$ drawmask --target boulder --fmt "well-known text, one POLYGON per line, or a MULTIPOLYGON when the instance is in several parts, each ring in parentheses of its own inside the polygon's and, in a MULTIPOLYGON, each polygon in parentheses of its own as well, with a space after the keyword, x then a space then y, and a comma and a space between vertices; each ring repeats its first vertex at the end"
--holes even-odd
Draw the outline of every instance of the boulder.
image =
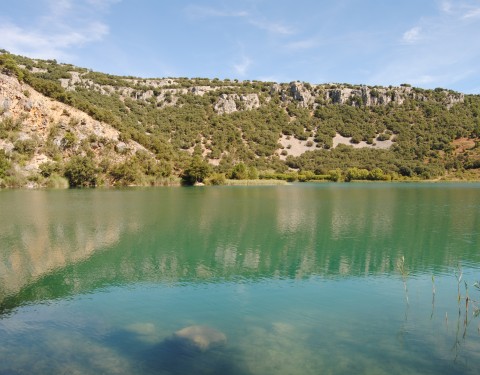
POLYGON ((175 332, 173 336, 174 339, 179 341, 184 342, 200 350, 201 351, 205 351, 211 348, 225 345, 227 339, 225 334, 213 328, 207 326, 193 325, 184 328, 175 332))

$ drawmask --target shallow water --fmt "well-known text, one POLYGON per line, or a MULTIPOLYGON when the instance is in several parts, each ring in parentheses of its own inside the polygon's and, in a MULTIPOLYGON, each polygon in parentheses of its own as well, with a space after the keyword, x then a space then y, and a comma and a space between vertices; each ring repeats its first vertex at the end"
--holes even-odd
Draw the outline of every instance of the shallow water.
POLYGON ((480 301, 480 291, 472 285, 480 278, 480 184, 351 184, 303 184, 287 186, 129 189, 122 190, 0 191, 0 374, 48 373, 57 374, 319 374, 477 374, 480 363, 480 318, 473 317, 475 300, 480 301), (201 350, 176 341, 174 332, 191 325, 208 326, 226 334, 228 343, 201 350), (406 273, 402 275, 397 265, 404 256, 406 273), (466 312, 465 295, 471 299, 466 312), (458 285, 462 296, 458 303, 458 285))

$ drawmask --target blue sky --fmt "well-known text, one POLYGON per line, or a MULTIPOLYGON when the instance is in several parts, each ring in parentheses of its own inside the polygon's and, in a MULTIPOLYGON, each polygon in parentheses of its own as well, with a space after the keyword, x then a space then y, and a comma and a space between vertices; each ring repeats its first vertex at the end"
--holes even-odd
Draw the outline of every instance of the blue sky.
POLYGON ((480 93, 480 0, 254 0, 18 0, 3 2, 0 17, 0 48, 31 57, 50 58, 107 73, 148 77, 198 77, 261 80, 284 82, 298 80, 313 83, 333 82, 375 85, 395 85, 406 83, 425 88, 443 87, 467 93, 480 93))

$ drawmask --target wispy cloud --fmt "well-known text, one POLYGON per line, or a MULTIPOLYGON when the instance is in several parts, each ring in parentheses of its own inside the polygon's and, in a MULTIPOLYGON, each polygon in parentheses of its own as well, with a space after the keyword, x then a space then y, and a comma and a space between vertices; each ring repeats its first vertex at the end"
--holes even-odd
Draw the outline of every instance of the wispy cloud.
POLYGON ((260 29, 265 30, 270 33, 275 34, 286 35, 290 35, 294 33, 293 29, 287 26, 280 23, 271 22, 266 20, 260 20, 251 18, 249 21, 250 24, 260 29))
POLYGON ((62 0, 45 0, 45 12, 38 15, 37 19, 33 19, 27 24, 20 24, 8 19, 4 21, 0 28, 1 41, 2 47, 11 52, 41 58, 69 58, 74 49, 89 43, 101 41, 109 32, 108 25, 102 22, 98 6, 105 10, 108 4, 112 4, 118 0, 86 0, 82 1, 62 0), (91 6, 97 9, 94 12, 91 6))
POLYGON ((86 3, 98 9, 107 9, 111 6, 115 4, 120 2, 122 0, 86 0, 86 3))
POLYGON ((193 18, 219 17, 246 17, 249 15, 248 12, 241 10, 238 11, 222 10, 214 8, 194 5, 191 5, 186 8, 187 15, 193 18))
POLYGON ((413 44, 417 42, 421 39, 421 36, 422 28, 418 26, 415 26, 405 32, 402 37, 402 42, 406 44, 413 44))
POLYGON ((249 68, 253 62, 249 57, 245 56, 243 56, 240 62, 237 63, 233 65, 233 67, 236 73, 241 77, 245 76, 246 75, 249 68))
POLYGON ((445 0, 440 3, 440 8, 442 12, 449 13, 452 11, 452 5, 451 1, 447 0, 445 0))
POLYGON ((220 9, 195 5, 186 6, 186 13, 189 17, 196 18, 201 18, 216 17, 227 18, 227 17, 244 19, 249 24, 259 29, 264 30, 272 34, 287 35, 293 34, 294 30, 288 26, 278 22, 273 22, 264 18, 259 17, 245 10, 236 10, 220 9))
POLYGON ((458 39, 459 32, 454 30, 460 27, 456 17, 451 23, 444 20, 434 19, 422 24, 422 35, 418 35, 416 31, 404 38, 403 48, 391 51, 388 55, 384 57, 379 66, 367 80, 371 84, 394 84, 407 83, 422 87, 453 87, 462 82, 475 81, 480 71, 475 63, 480 53, 474 41, 475 37, 471 33, 471 26, 465 26, 459 30, 466 36, 458 39), (421 38, 427 38, 423 35, 428 33, 428 43, 415 43, 421 38))
POLYGON ((314 39, 306 39, 304 40, 300 40, 288 43, 285 46, 286 49, 293 50, 304 50, 313 48, 318 46, 318 41, 314 39))
POLYGON ((465 19, 480 18, 480 7, 476 8, 474 8, 469 10, 464 14, 462 18, 465 19))
POLYGON ((444 13, 456 17, 461 20, 466 20, 471 19, 480 18, 480 3, 475 0, 457 0, 455 3, 450 0, 445 0, 440 3, 440 10, 444 13))

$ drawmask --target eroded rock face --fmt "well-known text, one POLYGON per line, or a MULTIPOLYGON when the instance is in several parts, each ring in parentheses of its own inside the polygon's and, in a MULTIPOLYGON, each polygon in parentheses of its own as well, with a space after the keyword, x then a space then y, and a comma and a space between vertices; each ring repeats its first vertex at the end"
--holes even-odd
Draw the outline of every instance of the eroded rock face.
POLYGON ((206 326, 192 325, 175 332, 173 336, 175 340, 180 340, 202 351, 205 351, 211 348, 216 347, 222 346, 226 344, 227 339, 225 334, 213 328, 206 326))
POLYGON ((260 107, 260 101, 258 95, 254 93, 251 94, 240 95, 234 94, 221 94, 217 102, 214 107, 214 110, 219 114, 227 114, 235 112, 241 110, 250 110, 260 107))
POLYGON ((214 110, 219 114, 227 114, 232 113, 237 111, 234 95, 221 94, 217 102, 214 107, 214 110))
POLYGON ((10 139, 6 138, 0 140, 0 150, 5 151, 9 156, 14 150, 15 142, 32 140, 35 145, 34 153, 21 164, 13 164, 17 174, 26 176, 33 172, 38 171, 40 164, 52 161, 45 149, 45 145, 51 141, 51 146, 56 147, 66 163, 77 151, 82 141, 92 150, 94 157, 97 161, 107 156, 114 162, 122 162, 130 155, 129 151, 135 152, 139 150, 145 151, 144 147, 131 140, 120 144, 121 152, 112 152, 107 145, 111 143, 115 144, 119 143, 119 131, 108 124, 97 121, 82 111, 46 97, 23 82, 19 82, 16 78, 0 73, 0 122, 8 118, 12 119, 15 129, 10 139), (73 136, 73 141, 67 148, 65 138, 68 133, 73 136), (89 141, 92 136, 100 138, 100 142, 89 141))
POLYGON ((294 100, 298 101, 300 106, 306 108, 311 104, 313 103, 314 99, 310 90, 302 83, 297 82, 293 82, 291 83, 290 84, 290 90, 294 100))

